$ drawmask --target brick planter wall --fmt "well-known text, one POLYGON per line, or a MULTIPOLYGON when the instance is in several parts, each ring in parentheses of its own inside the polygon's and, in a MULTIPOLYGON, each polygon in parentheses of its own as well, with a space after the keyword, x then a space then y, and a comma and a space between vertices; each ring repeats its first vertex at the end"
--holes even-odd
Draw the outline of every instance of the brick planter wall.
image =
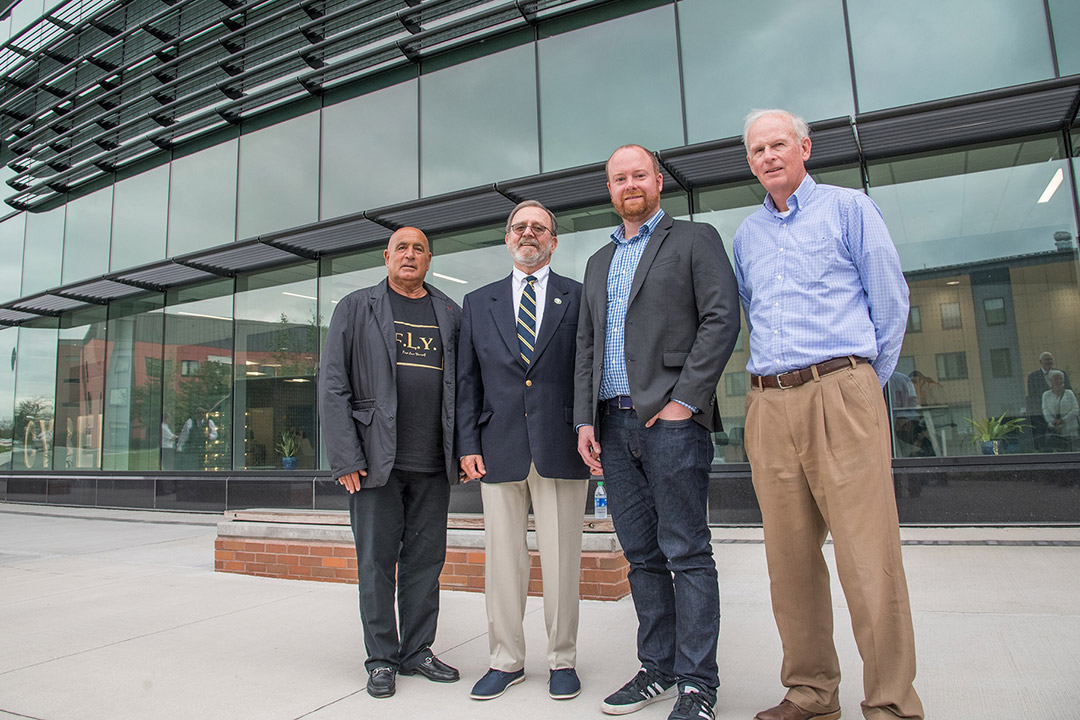
MULTIPOLYGON (((220 524, 215 546, 215 571, 267 577, 351 583, 357 583, 355 552, 346 514, 343 524, 338 514, 327 517, 326 513, 299 515, 293 511, 281 514, 290 522, 265 521, 274 517, 273 511, 237 511, 230 514, 234 521, 220 524)), ((580 598, 596 600, 617 600, 629 594, 628 564, 622 552, 615 543, 613 532, 608 532, 609 521, 598 530, 594 520, 584 542, 587 548, 582 551, 580 598), (612 549, 588 549, 590 544, 612 549)), ((482 592, 485 586, 484 569, 483 531, 470 519, 450 523, 459 527, 449 532, 446 562, 439 581, 443 589, 482 592)), ((530 554, 529 595, 542 595, 542 579, 538 553, 534 549, 530 554)))

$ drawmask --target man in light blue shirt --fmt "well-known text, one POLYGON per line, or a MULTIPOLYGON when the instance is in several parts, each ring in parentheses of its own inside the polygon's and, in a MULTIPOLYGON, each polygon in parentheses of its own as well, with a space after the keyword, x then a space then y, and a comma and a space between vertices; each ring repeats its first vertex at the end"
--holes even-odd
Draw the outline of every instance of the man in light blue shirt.
POLYGON ((755 720, 834 720, 839 717, 840 669, 832 637, 833 617, 828 570, 821 550, 827 535, 832 533, 838 573, 850 610, 856 642, 864 663, 864 716, 869 720, 924 717, 921 702, 912 685, 915 674, 914 640, 892 483, 890 434, 882 388, 895 370, 908 314, 908 292, 896 251, 877 207, 863 192, 816 183, 804 170, 812 146, 806 122, 783 110, 753 111, 746 119, 744 140, 751 169, 768 193, 763 206, 741 224, 734 240, 735 269, 750 336, 751 388, 747 397, 746 447, 763 520, 773 608, 784 651, 780 680, 789 690, 780 705, 758 713, 755 720))

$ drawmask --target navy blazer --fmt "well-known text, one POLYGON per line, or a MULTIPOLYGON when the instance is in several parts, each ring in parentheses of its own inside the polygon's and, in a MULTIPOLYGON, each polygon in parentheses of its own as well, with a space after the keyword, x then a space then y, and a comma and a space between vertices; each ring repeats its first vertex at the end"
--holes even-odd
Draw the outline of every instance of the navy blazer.
POLYGON ((520 356, 517 335, 517 304, 510 276, 479 289, 464 297, 457 363, 456 439, 458 456, 481 454, 486 468, 485 482, 511 482, 525 479, 533 462, 542 477, 587 479, 589 472, 576 450, 577 439, 573 423, 574 355, 582 284, 550 272, 543 317, 530 366, 520 356))

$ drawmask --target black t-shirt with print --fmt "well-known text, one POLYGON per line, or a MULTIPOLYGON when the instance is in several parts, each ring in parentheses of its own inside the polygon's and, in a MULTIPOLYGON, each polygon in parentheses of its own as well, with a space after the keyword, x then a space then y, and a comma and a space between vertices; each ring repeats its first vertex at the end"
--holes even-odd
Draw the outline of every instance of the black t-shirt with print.
POLYGON ((399 294, 391 288, 389 294, 394 319, 397 354, 397 453, 394 468, 420 472, 432 472, 445 469, 441 417, 443 373, 443 347, 431 296, 411 298, 399 294))

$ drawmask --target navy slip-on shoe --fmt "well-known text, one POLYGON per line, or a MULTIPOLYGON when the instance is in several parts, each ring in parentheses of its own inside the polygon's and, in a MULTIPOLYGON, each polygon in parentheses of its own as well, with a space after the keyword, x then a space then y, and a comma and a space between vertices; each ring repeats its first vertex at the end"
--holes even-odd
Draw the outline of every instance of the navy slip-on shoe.
POLYGON ((521 682, 525 679, 524 669, 508 672, 490 669, 474 686, 469 697, 476 700, 489 700, 500 696, 511 686, 521 682))
POLYGON ((550 671, 549 686, 549 696, 558 700, 564 700, 573 698, 580 694, 581 688, 580 681, 574 668, 563 668, 550 671))

